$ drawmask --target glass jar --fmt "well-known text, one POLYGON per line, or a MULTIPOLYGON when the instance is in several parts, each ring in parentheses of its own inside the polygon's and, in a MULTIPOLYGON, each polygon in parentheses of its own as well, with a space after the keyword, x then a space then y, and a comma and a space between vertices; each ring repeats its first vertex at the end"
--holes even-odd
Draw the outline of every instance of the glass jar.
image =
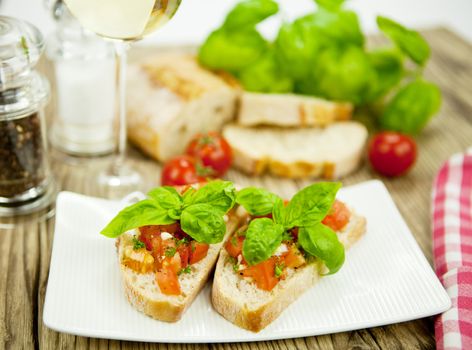
POLYGON ((0 216, 26 213, 43 207, 51 202, 53 195, 53 183, 48 162, 47 140, 45 134, 44 107, 49 97, 49 85, 46 79, 34 69, 40 57, 44 47, 43 38, 40 32, 30 24, 10 17, 0 16, 0 216))
POLYGON ((80 156, 89 156, 109 154, 115 149, 115 128, 114 124, 115 102, 115 62, 113 48, 110 43, 105 41, 94 34, 84 29, 73 16, 61 0, 48 0, 47 3, 57 24, 55 32, 47 39, 46 54, 52 68, 52 83, 55 97, 54 114, 50 139, 53 146, 68 154, 80 156))

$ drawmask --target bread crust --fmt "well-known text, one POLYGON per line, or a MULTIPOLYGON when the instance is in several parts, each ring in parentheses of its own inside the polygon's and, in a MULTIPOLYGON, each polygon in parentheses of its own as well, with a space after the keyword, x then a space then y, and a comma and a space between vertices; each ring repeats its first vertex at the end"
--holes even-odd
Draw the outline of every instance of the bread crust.
MULTIPOLYGON (((213 270, 218 257, 219 251, 224 241, 218 244, 212 245, 206 258, 202 262, 202 271, 195 275, 195 280, 190 292, 184 295, 178 296, 168 296, 161 294, 154 298, 144 294, 140 289, 136 282, 136 272, 127 267, 123 264, 121 259, 124 249, 130 244, 128 240, 121 237, 117 239, 117 249, 124 290, 126 296, 131 305, 141 312, 157 320, 168 322, 175 322, 181 319, 183 314, 193 301, 204 286, 213 270)), ((235 213, 229 217, 225 239, 230 236, 239 225, 242 218, 235 213)), ((147 273, 151 275, 154 282, 154 272, 147 273)))
MULTIPOLYGON (((360 165, 368 134, 364 126, 356 122, 345 122, 333 123, 325 129, 314 128, 298 129, 286 129, 267 127, 247 128, 236 125, 228 125, 223 130, 223 135, 230 144, 233 151, 233 165, 240 170, 250 175, 256 176, 268 173, 281 177, 294 179, 316 177, 330 180, 342 177, 354 171, 360 165), (266 140, 266 144, 274 145, 285 136, 290 135, 298 137, 296 144, 292 144, 290 148, 305 149, 313 148, 313 138, 321 138, 320 131, 327 132, 336 128, 337 132, 344 128, 349 128, 350 132, 356 131, 357 140, 351 144, 345 140, 342 132, 338 132, 338 144, 344 143, 342 157, 333 157, 329 152, 323 153, 324 156, 313 160, 305 156, 304 159, 299 159, 293 154, 281 156, 277 150, 270 151, 264 148, 258 154, 254 153, 253 149, 259 150, 253 140, 258 137, 258 133, 272 135, 270 139, 266 140), (246 145, 252 145, 251 149, 246 145)), ((337 152, 333 148, 331 152, 337 152)))
MULTIPOLYGON (((212 303, 215 310, 228 320, 242 328, 255 332, 258 332, 275 320, 285 309, 301 295, 315 284, 320 279, 322 271, 327 268, 321 263, 310 264, 299 269, 285 281, 283 288, 278 284, 270 293, 269 301, 255 308, 250 308, 243 301, 234 299, 233 296, 226 293, 228 286, 225 286, 226 281, 222 278, 227 261, 228 253, 222 248, 217 265, 212 290, 212 303)), ((347 250, 353 244, 359 240, 365 232, 366 224, 365 218, 357 215, 353 215, 353 223, 348 232, 341 234, 340 240, 347 250)))
POLYGON ((237 121, 240 125, 247 126, 255 126, 266 125, 288 127, 308 127, 306 126, 322 127, 337 121, 352 119, 353 107, 352 103, 330 101, 314 97, 286 93, 284 94, 272 94, 248 92, 242 92, 240 99, 240 107, 237 117, 237 121))

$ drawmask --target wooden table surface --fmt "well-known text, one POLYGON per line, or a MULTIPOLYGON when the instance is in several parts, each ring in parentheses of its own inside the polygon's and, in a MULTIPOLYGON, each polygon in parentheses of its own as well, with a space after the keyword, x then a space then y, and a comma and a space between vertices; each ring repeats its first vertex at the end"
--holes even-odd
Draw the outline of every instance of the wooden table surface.
MULTIPOLYGON (((427 318, 399 324, 336 334, 287 340, 254 343, 197 345, 181 344, 148 344, 87 338, 55 332, 45 327, 42 321, 43 306, 47 283, 53 235, 54 219, 32 214, 26 220, 12 219, 3 222, 0 231, 0 349, 21 349, 25 348, 58 349, 204 349, 342 349, 346 348, 369 349, 386 348, 430 349, 435 347, 433 319, 427 318)), ((426 77, 440 85, 444 98, 441 112, 417 139, 420 153, 418 163, 412 172, 404 177, 392 180, 383 179, 429 262, 432 263, 432 246, 430 220, 430 198, 433 179, 441 164, 451 155, 472 146, 472 46, 448 30, 440 28, 423 32, 433 48, 432 59, 426 70, 426 77)), ((68 158, 53 150, 51 154, 52 170, 61 189, 95 196, 97 192, 91 173, 109 163, 107 158, 87 160, 68 158)), ((281 195, 288 196, 310 181, 292 181, 277 179, 272 177, 250 178, 232 170, 227 177, 243 185, 251 184, 270 188, 281 195)), ((129 153, 135 165, 152 185, 158 185, 160 166, 132 148, 129 153)), ((364 165, 359 171, 344 180, 345 186, 377 177, 364 165)))

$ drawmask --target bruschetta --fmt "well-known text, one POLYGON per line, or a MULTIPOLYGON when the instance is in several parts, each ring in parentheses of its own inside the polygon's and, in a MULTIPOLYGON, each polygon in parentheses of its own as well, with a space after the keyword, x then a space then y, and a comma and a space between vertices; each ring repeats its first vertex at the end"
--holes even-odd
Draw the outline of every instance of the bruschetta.
POLYGON ((100 232, 107 237, 116 238, 118 260, 126 296, 133 307, 151 317, 162 321, 173 322, 178 321, 193 301, 206 282, 214 268, 221 246, 225 240, 239 225, 239 217, 232 209, 235 203, 235 190, 232 182, 220 181, 213 181, 198 189, 188 186, 179 190, 172 187, 160 187, 153 190, 148 194, 148 198, 124 209, 100 232))
POLYGON ((221 252, 216 268, 212 290, 212 302, 214 307, 223 317, 240 327, 256 332, 261 330, 273 321, 294 301, 317 282, 321 276, 335 273, 342 267, 345 257, 345 251, 365 233, 366 220, 351 209, 344 203, 335 199, 340 183, 317 183, 302 190, 295 195, 290 202, 286 202, 270 192, 256 188, 247 188, 238 192, 236 201, 242 206, 237 210, 246 212, 245 223, 231 235, 221 252))

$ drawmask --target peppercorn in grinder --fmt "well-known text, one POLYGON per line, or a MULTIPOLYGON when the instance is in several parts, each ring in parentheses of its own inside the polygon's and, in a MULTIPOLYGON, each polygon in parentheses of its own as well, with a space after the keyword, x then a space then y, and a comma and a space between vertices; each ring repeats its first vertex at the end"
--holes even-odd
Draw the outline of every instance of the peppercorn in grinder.
POLYGON ((49 96, 49 85, 46 79, 34 69, 42 53, 44 45, 43 38, 39 30, 30 24, 10 17, 0 16, 0 216, 6 216, 26 214, 46 207, 54 200, 55 194, 53 182, 48 162, 47 145, 45 130, 44 108, 49 96))

